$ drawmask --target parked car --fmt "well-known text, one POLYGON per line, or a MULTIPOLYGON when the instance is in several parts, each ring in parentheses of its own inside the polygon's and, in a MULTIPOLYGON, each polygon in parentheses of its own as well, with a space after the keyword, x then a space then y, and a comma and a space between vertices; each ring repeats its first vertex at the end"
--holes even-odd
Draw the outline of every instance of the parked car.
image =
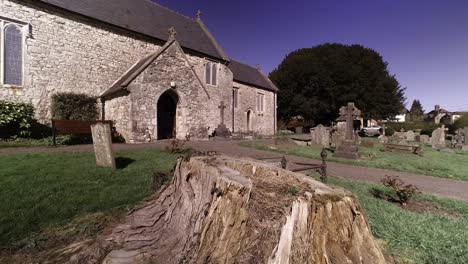
POLYGON ((367 136, 370 136, 379 135, 382 128, 380 127, 382 126, 375 125, 374 126, 366 127, 362 128, 362 132, 367 136))

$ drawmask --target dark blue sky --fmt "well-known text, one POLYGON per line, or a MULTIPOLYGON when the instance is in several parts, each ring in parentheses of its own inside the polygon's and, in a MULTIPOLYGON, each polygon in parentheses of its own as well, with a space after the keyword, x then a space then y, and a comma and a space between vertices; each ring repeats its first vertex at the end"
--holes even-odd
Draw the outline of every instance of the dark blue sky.
POLYGON ((406 88, 407 105, 409 108, 413 99, 420 99, 426 111, 431 110, 436 103, 451 111, 468 110, 468 1, 462 0, 314 0, 305 1, 291 0, 250 1, 240 0, 227 1, 189 0, 156 0, 154 1, 190 17, 194 17, 198 9, 203 11, 202 19, 228 55, 235 59, 252 65, 260 64, 265 73, 272 71, 284 58, 286 54, 299 48, 312 47, 319 44, 330 42, 349 44, 360 44, 378 51, 388 63, 390 72, 396 76, 402 86, 406 88))

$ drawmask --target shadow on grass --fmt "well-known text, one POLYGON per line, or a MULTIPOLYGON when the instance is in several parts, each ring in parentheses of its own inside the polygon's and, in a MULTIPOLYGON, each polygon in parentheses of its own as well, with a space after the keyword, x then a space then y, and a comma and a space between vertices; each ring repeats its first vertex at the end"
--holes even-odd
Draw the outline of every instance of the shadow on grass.
POLYGON ((118 157, 114 160, 116 161, 116 165, 117 169, 123 169, 127 167, 132 163, 136 161, 136 160, 130 158, 124 157, 118 157))

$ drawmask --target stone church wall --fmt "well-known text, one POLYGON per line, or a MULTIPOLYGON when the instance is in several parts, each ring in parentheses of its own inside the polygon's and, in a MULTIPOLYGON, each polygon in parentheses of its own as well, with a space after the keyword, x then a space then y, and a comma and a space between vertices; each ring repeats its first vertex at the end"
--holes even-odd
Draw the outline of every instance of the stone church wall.
POLYGON ((162 43, 157 43, 153 40, 98 23, 80 16, 62 12, 55 8, 45 8, 31 0, 18 1, 14 0, 0 0, 0 15, 6 18, 31 24, 31 36, 26 38, 23 87, 14 89, 0 86, 0 98, 13 101, 23 101, 33 103, 38 118, 46 120, 50 118, 50 96, 57 92, 65 92, 86 93, 92 95, 98 95, 107 88, 127 69, 143 56, 158 49, 162 43))
POLYGON ((252 128, 256 133, 264 135, 272 135, 276 132, 275 111, 276 113, 275 93, 266 90, 260 89, 237 82, 234 82, 234 88, 238 88, 238 105, 235 109, 235 127, 234 131, 239 132, 248 132, 247 125, 247 111, 251 110, 253 113, 253 117, 251 122, 252 128), (262 112, 257 111, 257 97, 258 93, 264 94, 264 111, 262 112))
MULTIPOLYGON (((0 99, 15 101, 31 102, 36 110, 36 117, 44 122, 50 121, 50 96, 58 92, 84 93, 97 96, 105 90, 138 60, 159 49, 164 44, 157 40, 124 30, 38 3, 32 0, 0 0, 1 17, 30 24, 30 35, 25 39, 24 62, 24 82, 22 87, 15 88, 5 87, 0 84, 0 99)), ((170 88, 170 81, 175 81, 177 85, 175 91, 180 94, 181 101, 179 105, 177 121, 177 138, 184 138, 188 133, 197 138, 206 138, 221 122, 219 106, 223 100, 226 106, 224 113, 225 124, 232 132, 232 104, 233 74, 226 65, 218 64, 218 84, 214 86, 205 84, 205 65, 207 59, 199 55, 181 53, 172 47, 168 53, 157 59, 158 63, 149 68, 129 87, 130 93, 106 102, 105 109, 106 119, 113 120, 118 131, 130 142, 137 142, 145 140, 144 135, 148 131, 156 139, 156 107, 157 99, 165 90, 170 88), (197 72, 195 76, 190 68, 197 72)), ((265 110, 263 114, 255 113, 252 125, 258 134, 273 134, 274 116, 273 103, 274 97, 272 92, 261 90, 242 84, 236 84, 240 90, 239 107, 235 109, 235 131, 246 130, 246 109, 250 108, 256 113, 256 95, 259 90, 265 94, 265 110)))
POLYGON ((152 139, 157 139, 157 104, 160 97, 164 92, 171 90, 177 94, 178 100, 176 123, 176 137, 182 139, 189 134, 194 138, 208 138, 208 134, 211 134, 221 121, 219 106, 223 99, 226 106, 225 113, 225 122, 229 129, 232 116, 229 110, 232 88, 232 72, 225 66, 220 64, 218 68, 218 86, 207 85, 200 78, 204 76, 204 58, 187 55, 174 44, 173 44, 150 65, 128 88, 130 94, 106 102, 106 117, 115 121, 117 129, 129 142, 143 142, 149 138, 144 136, 149 132, 152 139), (130 112, 130 117, 121 114, 122 111, 130 112), (176 88, 170 88, 171 82, 175 82, 176 88))

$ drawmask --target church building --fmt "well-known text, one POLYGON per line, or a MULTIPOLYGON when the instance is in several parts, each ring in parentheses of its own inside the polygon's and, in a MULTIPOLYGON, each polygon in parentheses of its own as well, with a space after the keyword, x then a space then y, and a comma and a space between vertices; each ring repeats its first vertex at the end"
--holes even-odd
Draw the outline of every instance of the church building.
POLYGON ((36 117, 43 122, 51 122, 50 104, 52 94, 60 92, 84 93, 97 98, 102 118, 113 121, 116 130, 129 142, 142 142, 161 139, 190 137, 202 139, 223 127, 234 133, 253 133, 263 135, 273 135, 276 130, 277 88, 259 68, 247 65, 230 58, 223 50, 203 22, 199 11, 196 18, 187 17, 149 0, 0 0, 0 100, 31 102, 35 108, 36 117))

